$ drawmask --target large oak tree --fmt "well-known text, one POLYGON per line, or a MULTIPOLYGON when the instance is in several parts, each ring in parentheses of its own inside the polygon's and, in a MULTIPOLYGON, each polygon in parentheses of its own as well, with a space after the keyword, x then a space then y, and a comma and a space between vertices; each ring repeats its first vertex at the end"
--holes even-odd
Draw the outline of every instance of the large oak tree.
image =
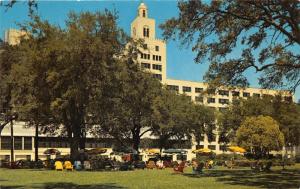
POLYGON ((259 81, 262 86, 267 88, 282 87, 294 90, 300 83, 300 56, 299 52, 300 44, 300 2, 297 0, 292 0, 282 1, 278 0, 248 1, 244 0, 222 1, 215 0, 210 2, 192 0, 182 1, 178 2, 179 15, 166 21, 161 27, 164 31, 163 35, 167 39, 179 37, 183 44, 193 45, 193 49, 197 54, 194 62, 201 63, 209 62, 209 69, 205 77, 206 80, 215 85, 247 86, 249 83, 244 73, 250 69, 256 72, 261 72, 259 81))

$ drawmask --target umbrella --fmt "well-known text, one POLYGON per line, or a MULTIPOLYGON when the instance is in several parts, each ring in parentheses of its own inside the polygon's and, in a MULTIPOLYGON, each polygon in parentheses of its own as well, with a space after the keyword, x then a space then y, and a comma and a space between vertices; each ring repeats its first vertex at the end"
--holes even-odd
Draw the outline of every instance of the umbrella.
POLYGON ((160 152, 160 150, 158 149, 153 149, 155 148, 146 150, 146 153, 149 154, 159 154, 160 152))
POLYGON ((238 146, 229 146, 228 149, 233 152, 245 153, 247 151, 243 148, 238 146))
POLYGON ((164 150, 163 153, 176 154, 184 154, 188 152, 186 150, 178 149, 166 149, 168 150, 164 150))
POLYGON ((44 154, 47 155, 60 155, 61 153, 59 150, 55 149, 48 149, 44 151, 44 154))
POLYGON ((213 151, 210 149, 206 148, 203 148, 199 149, 193 150, 193 153, 210 153, 213 151))
POLYGON ((107 152, 107 148, 95 148, 93 149, 92 149, 85 151, 89 154, 102 154, 107 152))

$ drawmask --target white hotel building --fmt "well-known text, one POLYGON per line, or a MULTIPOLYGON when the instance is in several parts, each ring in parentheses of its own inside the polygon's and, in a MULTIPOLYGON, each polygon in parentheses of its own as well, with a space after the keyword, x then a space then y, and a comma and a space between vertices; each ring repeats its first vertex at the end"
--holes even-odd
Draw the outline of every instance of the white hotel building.
MULTIPOLYGON (((218 111, 224 110, 232 100, 233 98, 238 97, 246 98, 252 96, 273 95, 280 94, 285 96, 286 100, 293 100, 293 97, 287 91, 271 90, 255 88, 237 89, 233 91, 225 89, 219 90, 213 94, 208 94, 202 97, 199 95, 207 88, 207 84, 202 82, 196 82, 180 80, 168 79, 166 72, 167 68, 166 43, 164 40, 158 39, 156 38, 155 29, 155 20, 148 17, 148 11, 147 6, 142 2, 139 7, 137 16, 131 24, 131 37, 135 39, 144 39, 145 44, 145 48, 141 49, 142 53, 138 57, 138 62, 142 68, 151 72, 155 78, 157 78, 171 90, 179 91, 177 93, 184 93, 189 96, 196 103, 201 103, 218 111)), ((34 128, 24 128, 24 124, 20 123, 16 123, 14 127, 15 131, 15 160, 22 159, 34 159, 34 128)), ((41 160, 47 157, 42 153, 48 148, 58 148, 64 155, 69 153, 67 138, 55 137, 40 136, 40 147, 39 152, 41 160)), ((0 159, 10 159, 10 127, 9 125, 4 128, 0 138, 0 159)), ((209 148, 218 153, 222 153, 222 147, 218 142, 218 136, 216 131, 216 136, 214 141, 208 142, 207 137, 204 136, 200 146, 197 148, 209 148)), ((88 138, 86 146, 88 148, 103 147, 111 148, 111 142, 106 139, 98 139, 88 138)), ((18 36, 25 34, 16 30, 8 30, 5 35, 5 41, 12 45, 18 44, 18 36)), ((188 160, 194 155, 190 151, 196 148, 195 143, 182 148, 188 148, 188 160)), ((155 146, 144 146, 144 148, 155 148, 155 146)))

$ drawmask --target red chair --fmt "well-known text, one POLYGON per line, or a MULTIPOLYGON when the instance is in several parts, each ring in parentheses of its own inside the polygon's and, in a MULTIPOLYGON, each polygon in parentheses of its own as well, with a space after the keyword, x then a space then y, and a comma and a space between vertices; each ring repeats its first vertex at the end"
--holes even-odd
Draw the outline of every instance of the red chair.
POLYGON ((184 171, 185 166, 185 162, 183 160, 178 166, 173 168, 174 172, 177 173, 183 173, 184 171))

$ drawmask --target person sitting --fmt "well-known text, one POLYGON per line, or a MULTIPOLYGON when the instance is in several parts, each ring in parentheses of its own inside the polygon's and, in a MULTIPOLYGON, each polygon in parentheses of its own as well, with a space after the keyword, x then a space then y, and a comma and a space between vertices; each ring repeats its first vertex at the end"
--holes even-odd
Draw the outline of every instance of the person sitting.
POLYGON ((156 165, 154 161, 150 160, 147 165, 147 169, 152 169, 156 168, 156 165))
POLYGON ((173 169, 175 173, 183 173, 184 167, 185 167, 185 163, 186 162, 182 161, 181 162, 177 167, 176 165, 173 169))
POLYGON ((157 169, 164 169, 165 168, 163 162, 160 160, 159 159, 156 163, 157 169))
POLYGON ((203 173, 204 163, 202 162, 198 163, 197 161, 196 164, 193 165, 196 167, 193 167, 193 174, 199 174, 203 173))
POLYGON ((213 167, 213 160, 209 160, 208 163, 208 169, 212 169, 213 167))

